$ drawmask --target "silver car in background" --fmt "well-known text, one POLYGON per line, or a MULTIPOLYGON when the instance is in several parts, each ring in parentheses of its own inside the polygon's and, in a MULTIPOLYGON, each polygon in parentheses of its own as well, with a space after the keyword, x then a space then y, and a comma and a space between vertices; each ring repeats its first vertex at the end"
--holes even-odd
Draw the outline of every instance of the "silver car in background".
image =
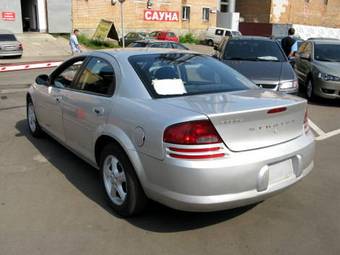
POLYGON ((23 53, 23 48, 22 44, 18 41, 14 34, 9 31, 5 30, 0 30, 0 57, 21 57, 23 53))
POLYGON ((128 49, 121 51, 98 51, 74 57, 64 63, 49 76, 41 74, 29 90, 27 96, 27 117, 29 129, 34 136, 39 136, 44 131, 91 164, 100 170, 102 187, 109 203, 117 213, 123 216, 130 216, 143 211, 149 198, 173 208, 189 211, 217 211, 246 205, 261 201, 289 187, 307 175, 313 169, 314 139, 308 125, 306 100, 278 92, 260 89, 246 78, 226 65, 211 57, 188 51, 161 49, 128 49))

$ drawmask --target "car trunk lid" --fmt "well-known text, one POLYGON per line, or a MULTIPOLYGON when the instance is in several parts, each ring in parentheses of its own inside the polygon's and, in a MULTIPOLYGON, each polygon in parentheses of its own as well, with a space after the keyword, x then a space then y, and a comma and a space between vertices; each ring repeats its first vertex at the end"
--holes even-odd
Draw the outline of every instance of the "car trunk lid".
POLYGON ((213 124, 226 145, 231 150, 236 152, 240 151, 251 150, 266 147, 282 143, 296 138, 302 135, 303 131, 303 125, 306 108, 306 101, 302 99, 295 97, 270 91, 266 91, 261 89, 257 89, 238 92, 204 95, 165 99, 166 102, 180 107, 204 114, 208 117, 213 124))

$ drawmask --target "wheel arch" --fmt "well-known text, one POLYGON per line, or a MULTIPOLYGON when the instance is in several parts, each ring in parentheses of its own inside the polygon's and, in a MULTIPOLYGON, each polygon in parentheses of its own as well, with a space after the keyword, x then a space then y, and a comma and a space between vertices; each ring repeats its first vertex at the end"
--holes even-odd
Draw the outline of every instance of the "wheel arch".
POLYGON ((129 159, 134 168, 136 174, 138 178, 143 187, 146 180, 145 173, 138 153, 129 137, 121 131, 119 135, 114 135, 111 133, 104 133, 99 136, 96 140, 94 146, 94 156, 97 166, 100 166, 100 157, 101 153, 105 146, 112 143, 118 146, 126 155, 129 159))

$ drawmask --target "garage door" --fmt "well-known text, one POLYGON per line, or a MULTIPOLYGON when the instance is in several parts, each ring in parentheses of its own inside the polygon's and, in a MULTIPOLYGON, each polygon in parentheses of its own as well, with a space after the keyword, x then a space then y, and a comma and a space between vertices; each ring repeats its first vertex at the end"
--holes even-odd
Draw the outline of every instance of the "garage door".
POLYGON ((48 1, 47 2, 47 6, 48 28, 48 32, 51 33, 70 33, 72 29, 72 14, 71 10, 72 8, 71 1, 73 0, 50 0, 48 1))

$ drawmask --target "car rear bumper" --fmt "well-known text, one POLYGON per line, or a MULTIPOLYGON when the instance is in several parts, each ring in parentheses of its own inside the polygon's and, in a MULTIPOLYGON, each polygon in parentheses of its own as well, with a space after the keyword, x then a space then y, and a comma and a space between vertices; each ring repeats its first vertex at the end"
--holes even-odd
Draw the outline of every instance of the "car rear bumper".
POLYGON ((9 56, 21 56, 23 53, 24 52, 19 50, 11 51, 6 51, 0 50, 0 57, 9 56))
POLYGON ((328 81, 324 81, 318 78, 314 80, 314 92, 317 96, 329 99, 335 99, 340 98, 340 82, 328 81))
POLYGON ((147 183, 143 183, 144 189, 148 197, 173 208, 188 211, 215 211, 229 209, 255 203, 263 200, 287 188, 300 180, 308 174, 313 169, 314 145, 314 136, 309 132, 308 134, 289 142, 271 147, 250 151, 236 153, 232 153, 224 159, 207 161, 191 161, 168 158, 162 161, 145 155, 141 156, 142 161, 146 175, 147 183), (285 177, 274 181, 273 176, 282 171, 286 173, 285 177), (292 169, 288 171, 288 164, 292 169))

